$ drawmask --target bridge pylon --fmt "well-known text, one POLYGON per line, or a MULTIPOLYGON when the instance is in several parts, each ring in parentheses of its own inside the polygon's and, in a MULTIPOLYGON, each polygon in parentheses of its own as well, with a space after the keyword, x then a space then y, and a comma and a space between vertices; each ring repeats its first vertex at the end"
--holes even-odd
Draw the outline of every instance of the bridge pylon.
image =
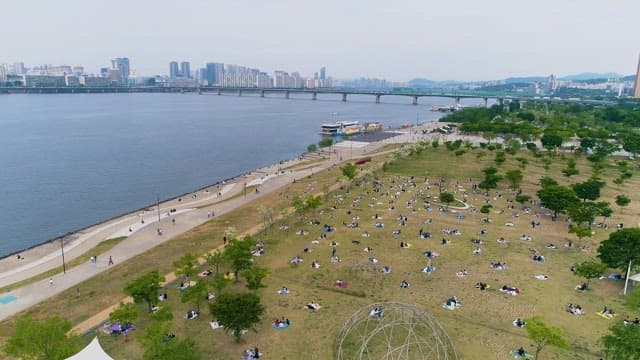
POLYGON ((418 96, 416 95, 413 96, 412 104, 414 105, 418 105, 418 96))
POLYGON ((376 94, 375 97, 375 103, 378 104, 380 103, 381 96, 380 94, 376 94))
POLYGON ((345 102, 347 101, 347 93, 342 93, 342 101, 345 102))

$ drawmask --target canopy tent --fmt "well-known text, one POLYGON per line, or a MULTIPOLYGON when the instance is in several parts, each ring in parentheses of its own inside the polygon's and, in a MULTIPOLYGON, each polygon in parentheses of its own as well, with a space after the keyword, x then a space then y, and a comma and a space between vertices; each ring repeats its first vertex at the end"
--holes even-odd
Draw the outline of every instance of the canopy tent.
POLYGON ((635 282, 640 282, 640 273, 639 273, 637 274, 636 274, 632 276, 631 275, 629 279, 635 282))
POLYGON ((83 350, 76 354, 66 359, 67 360, 115 360, 107 354, 102 348, 98 340, 97 335, 83 350))

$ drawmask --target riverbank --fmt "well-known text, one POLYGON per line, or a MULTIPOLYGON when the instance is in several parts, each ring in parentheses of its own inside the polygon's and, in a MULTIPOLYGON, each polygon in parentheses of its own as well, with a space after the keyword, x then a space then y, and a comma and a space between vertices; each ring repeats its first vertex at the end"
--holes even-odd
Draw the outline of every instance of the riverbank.
MULTIPOLYGON (((224 184, 229 191, 218 196, 218 187, 193 193, 191 197, 174 199, 160 204, 161 219, 139 229, 94 263, 89 259, 78 267, 68 270, 66 274, 58 274, 52 278, 55 285, 43 292, 41 283, 35 283, 21 287, 3 295, 16 298, 0 307, 0 320, 5 319, 15 314, 62 292, 108 269, 108 257, 111 256, 116 263, 125 261, 200 225, 211 219, 209 215, 213 213, 217 216, 227 213, 289 184, 294 180, 310 176, 317 172, 373 152, 388 144, 406 143, 421 140, 424 136, 416 136, 423 129, 430 130, 441 125, 437 123, 428 123, 416 128, 414 134, 410 130, 398 132, 397 136, 373 143, 362 143, 352 147, 348 141, 337 144, 323 153, 327 160, 316 166, 294 170, 295 165, 304 162, 303 157, 285 162, 280 162, 254 171, 224 184), (257 192, 244 193, 245 184, 257 179, 265 179, 257 192), (176 209, 176 215, 161 216, 172 209, 176 209), (162 235, 158 235, 156 227, 162 228, 162 235), (291 168, 288 172, 278 170, 285 167, 291 168), (268 177, 270 173, 278 176, 268 177)), ((65 249, 65 259, 69 260, 83 253, 111 235, 117 235, 120 229, 137 224, 140 220, 142 214, 133 214, 101 224, 91 231, 84 233, 85 237, 78 236, 76 245, 70 250, 65 249)), ((45 255, 42 261, 3 259, 5 267, 10 266, 12 261, 20 265, 9 270, 7 275, 0 279, 0 284, 4 286, 29 278, 59 265, 61 261, 61 254, 55 251, 45 254, 45 250, 51 250, 51 243, 40 249, 32 249, 45 255)), ((148 210, 144 215, 149 216, 154 212, 148 210)), ((25 258, 32 255, 25 253, 25 258)))

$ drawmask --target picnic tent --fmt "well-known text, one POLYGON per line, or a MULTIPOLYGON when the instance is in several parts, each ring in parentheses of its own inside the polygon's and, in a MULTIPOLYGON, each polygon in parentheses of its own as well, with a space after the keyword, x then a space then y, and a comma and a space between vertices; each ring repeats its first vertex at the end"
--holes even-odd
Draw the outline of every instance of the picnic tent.
POLYGON ((97 335, 83 350, 76 354, 66 359, 67 360, 115 360, 107 354, 102 348, 98 340, 97 335))
POLYGON ((630 276, 630 280, 634 281, 635 282, 640 282, 640 273, 639 273, 637 274, 636 274, 632 276, 630 276))

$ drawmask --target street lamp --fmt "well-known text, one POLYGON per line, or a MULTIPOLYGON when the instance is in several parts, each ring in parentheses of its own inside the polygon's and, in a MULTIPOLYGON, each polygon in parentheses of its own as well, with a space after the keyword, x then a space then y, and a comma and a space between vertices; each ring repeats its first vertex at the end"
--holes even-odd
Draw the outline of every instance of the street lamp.
POLYGON ((62 256, 63 269, 63 273, 66 274, 66 266, 64 254, 64 238, 61 233, 60 236, 60 240, 62 256))

